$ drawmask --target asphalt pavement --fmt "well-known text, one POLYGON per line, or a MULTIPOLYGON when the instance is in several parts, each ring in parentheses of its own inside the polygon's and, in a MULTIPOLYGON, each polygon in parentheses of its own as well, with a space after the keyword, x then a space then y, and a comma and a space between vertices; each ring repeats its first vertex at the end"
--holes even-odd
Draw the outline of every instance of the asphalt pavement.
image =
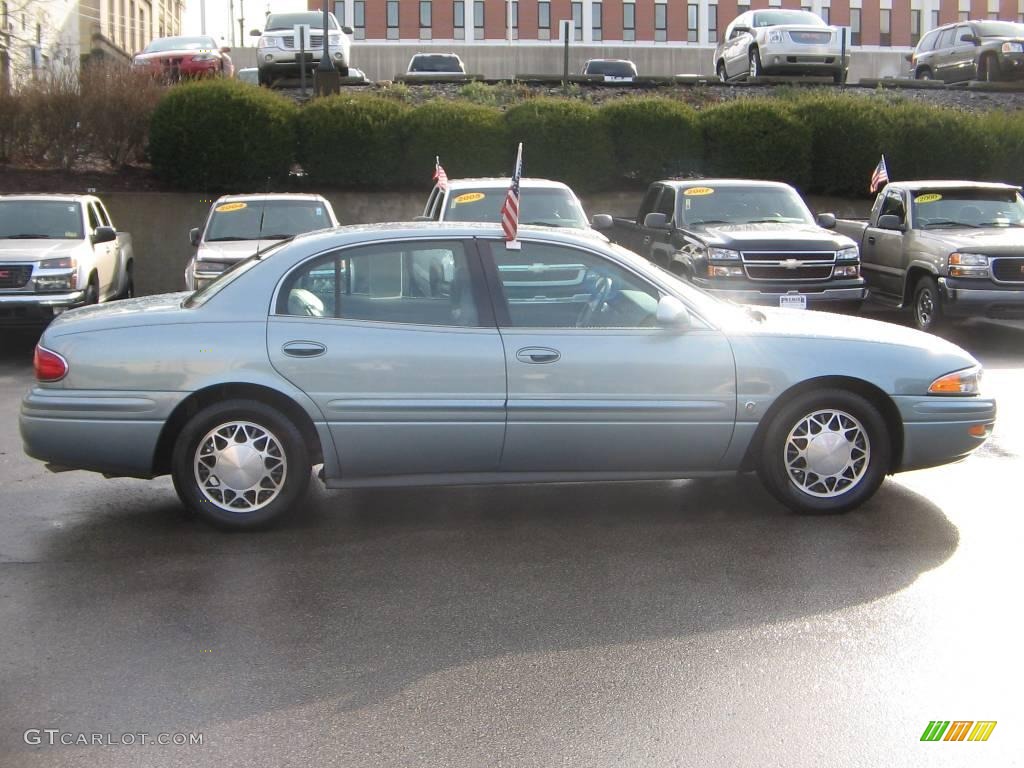
POLYGON ((0 767, 47 766, 404 766, 1024 766, 1024 665, 1020 628, 1024 501, 1024 329, 976 322, 947 332, 986 364, 985 386, 1000 399, 995 436, 965 463, 888 478, 872 502, 843 517, 797 517, 780 506, 750 477, 708 481, 331 492, 315 488, 301 512, 277 530, 225 535, 183 514, 168 480, 108 480, 82 471, 54 475, 22 454, 17 428, 18 401, 30 383, 32 336, 3 331, 0 343, 0 767), (987 742, 921 742, 932 720, 997 721, 987 742))

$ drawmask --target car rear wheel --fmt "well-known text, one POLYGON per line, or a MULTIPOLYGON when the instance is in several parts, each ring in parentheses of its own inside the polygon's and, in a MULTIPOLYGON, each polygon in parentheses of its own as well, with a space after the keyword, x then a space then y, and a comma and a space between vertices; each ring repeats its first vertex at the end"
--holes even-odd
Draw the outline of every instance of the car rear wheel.
POLYGON ((943 315, 937 283, 933 277, 925 275, 920 278, 915 286, 912 311, 915 328, 927 332, 933 332, 943 323, 943 315))
POLYGON ((90 275, 84 296, 84 303, 87 305, 97 304, 99 300, 99 296, 98 279, 95 273, 90 275))
POLYGON ((188 421, 175 443, 172 460, 172 476, 175 488, 183 504, 191 511, 222 528, 242 530, 265 526, 286 514, 305 494, 308 488, 311 466, 307 446, 296 426, 276 410, 256 400, 229 400, 204 408, 188 421))
POLYGON ((763 69, 758 48, 751 48, 748 55, 749 59, 749 78, 754 79, 763 76, 763 69))
POLYGON ((778 500, 798 513, 821 514, 845 512, 863 503, 877 491, 890 465, 891 451, 887 426, 878 409, 864 397, 845 389, 826 389, 805 392, 784 405, 769 424, 762 447, 758 473, 765 486, 778 500))
POLYGON ((929 80, 934 79, 932 75, 931 70, 926 67, 923 67, 918 69, 915 73, 915 78, 919 80, 929 80))
POLYGON ((127 299, 135 297, 134 275, 133 262, 128 262, 125 267, 124 285, 119 295, 119 299, 127 299))
POLYGON ((1000 72, 998 63, 994 55, 990 54, 986 54, 981 57, 978 66, 978 79, 988 82, 997 82, 1000 78, 1000 72))

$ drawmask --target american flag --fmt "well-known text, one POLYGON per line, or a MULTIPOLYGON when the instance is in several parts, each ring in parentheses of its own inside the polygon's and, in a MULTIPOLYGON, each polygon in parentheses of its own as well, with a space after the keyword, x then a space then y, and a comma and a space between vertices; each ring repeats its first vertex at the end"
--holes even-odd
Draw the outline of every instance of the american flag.
POLYGON ((889 182, 889 177, 887 171, 884 155, 882 155, 881 159, 872 174, 869 192, 874 194, 889 182))
POLYGON ((522 170, 522 156, 523 146, 521 142, 518 146, 516 161, 511 183, 501 210, 501 224, 506 241, 515 241, 517 237, 519 216, 520 182, 522 170))
POLYGON ((433 178, 439 188, 443 191, 447 189, 448 185, 448 177, 445 171, 439 162, 439 157, 435 156, 435 170, 433 178))

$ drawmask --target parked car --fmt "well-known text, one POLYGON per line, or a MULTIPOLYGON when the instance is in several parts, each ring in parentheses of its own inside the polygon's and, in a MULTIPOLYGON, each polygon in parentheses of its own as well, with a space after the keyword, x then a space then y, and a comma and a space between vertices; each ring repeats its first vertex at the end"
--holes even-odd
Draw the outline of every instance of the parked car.
POLYGON ((356 80, 362 83, 369 83, 371 82, 367 75, 361 70, 357 68, 350 67, 348 71, 348 76, 349 80, 356 80))
POLYGON ((134 296, 134 257, 131 236, 125 232, 117 232, 103 203, 92 195, 0 195, 0 324, 45 324, 69 308, 134 296))
POLYGON ((254 85, 259 85, 259 71, 257 67, 249 67, 236 70, 236 74, 235 75, 238 80, 254 85))
POLYGON ((836 219, 833 214, 823 214, 818 221, 860 242, 863 269, 874 299, 899 309, 910 308, 916 328, 931 332, 948 317, 1024 318, 1024 203, 1018 187, 1002 184, 965 181, 911 181, 888 184, 876 197, 869 220, 836 219))
POLYGON ((134 69, 151 73, 169 81, 192 77, 215 76, 231 77, 234 73, 234 67, 229 54, 230 48, 221 46, 212 36, 178 36, 153 39, 142 51, 133 57, 132 65, 134 69))
POLYGON ((460 57, 453 53, 416 53, 410 60, 406 74, 411 75, 454 74, 466 74, 466 68, 460 57))
MULTIPOLYGON (((311 74, 319 63, 323 50, 323 14, 319 11, 286 13, 272 13, 267 16, 264 31, 252 30, 249 35, 258 37, 257 58, 260 85, 270 86, 278 77, 297 77, 300 73, 300 41, 295 30, 300 26, 309 28, 309 39, 304 42, 306 71, 311 74)), ((351 60, 350 55, 352 28, 339 25, 333 13, 328 13, 328 51, 334 64, 342 77, 347 77, 351 60)))
POLYGON ((722 82, 744 77, 749 79, 772 74, 831 76, 836 83, 845 82, 849 61, 849 41, 844 58, 842 43, 842 30, 828 26, 821 18, 812 12, 792 9, 773 8, 748 11, 741 14, 729 25, 714 52, 714 66, 716 74, 722 82))
POLYGON ((330 203, 318 194, 258 194, 254 195, 231 195, 218 198, 211 207, 205 225, 189 231, 189 242, 197 248, 185 270, 185 285, 190 290, 199 289, 236 264, 258 252, 298 234, 337 226, 338 222, 330 203))
POLYGON ((731 179, 653 182, 641 202, 636 219, 615 218, 607 236, 714 295, 740 302, 799 308, 857 309, 867 295, 855 241, 820 227, 795 189, 783 183, 731 179))
POLYGON ((915 79, 933 79, 951 82, 974 80, 992 81, 1024 77, 1024 24, 1002 21, 968 21, 936 28, 922 37, 911 56, 911 69, 915 79))
POLYGON ((887 474, 957 461, 983 444, 995 420, 995 402, 978 392, 981 368, 967 352, 942 339, 893 324, 834 315, 753 309, 724 304, 620 247, 569 229, 525 228, 520 233, 521 250, 507 249, 496 225, 424 224, 347 227, 296 238, 244 262, 195 294, 149 297, 110 308, 68 312, 46 329, 35 352, 37 383, 23 400, 19 425, 26 452, 51 467, 86 469, 114 476, 149 477, 169 473, 185 506, 223 527, 246 528, 270 522, 299 505, 316 464, 328 488, 520 482, 665 479, 756 470, 771 492, 797 512, 843 512, 870 499, 887 474), (453 293, 435 299, 412 293, 405 276, 418 251, 448 250, 455 265, 453 293))
POLYGON ((617 59, 591 59, 586 61, 581 71, 581 75, 603 76, 605 82, 631 82, 638 76, 636 67, 633 61, 617 59))

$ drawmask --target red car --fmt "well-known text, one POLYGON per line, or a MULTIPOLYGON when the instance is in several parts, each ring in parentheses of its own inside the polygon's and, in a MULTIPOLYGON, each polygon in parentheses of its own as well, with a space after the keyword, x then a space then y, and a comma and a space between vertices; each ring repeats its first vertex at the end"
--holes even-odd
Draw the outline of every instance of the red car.
POLYGON ((133 67, 139 70, 148 71, 172 81, 184 78, 211 76, 232 77, 235 68, 229 55, 230 48, 220 46, 212 36, 181 36, 160 38, 151 41, 142 52, 136 54, 133 60, 133 67))

